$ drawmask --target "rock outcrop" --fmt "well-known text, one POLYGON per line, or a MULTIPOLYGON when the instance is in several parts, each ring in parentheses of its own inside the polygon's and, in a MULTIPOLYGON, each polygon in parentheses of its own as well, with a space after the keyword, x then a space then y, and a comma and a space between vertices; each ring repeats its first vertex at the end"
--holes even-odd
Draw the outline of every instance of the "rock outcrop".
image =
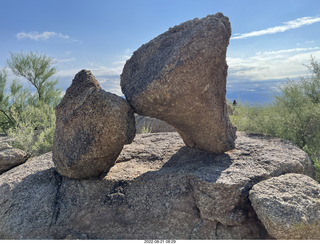
POLYGON ((255 211, 267 230, 269 234, 278 239, 320 239, 320 184, 308 176, 299 174, 287 174, 281 176, 272 178, 254 185, 250 193, 250 200, 255 211))
POLYGON ((236 129, 229 120, 225 96, 226 92, 226 79, 227 73, 226 52, 231 32, 231 28, 228 18, 219 13, 215 15, 210 15, 205 18, 188 21, 172 28, 139 48, 125 64, 121 78, 121 88, 128 101, 138 114, 155 118, 162 120, 175 127, 187 146, 199 148, 214 153, 221 153, 234 148, 235 134, 236 129))
POLYGON ((151 118, 146 116, 141 116, 137 115, 135 116, 136 124, 136 132, 137 134, 146 133, 150 133, 169 132, 176 132, 175 128, 167 123, 161 120, 155 118, 151 118))
POLYGON ((22 150, 15 148, 14 148, 7 143, 5 142, 0 142, 0 174, 1 174, 6 171, 23 163, 27 160, 27 153, 22 150))
POLYGON ((312 165, 306 153, 290 143, 279 139, 239 133, 235 149, 223 154, 211 154, 195 148, 185 147, 178 133, 138 134, 131 145, 125 145, 116 163, 102 179, 82 180, 72 179, 59 175, 55 170, 50 153, 29 160, 25 163, 4 173, 0 177, 0 239, 260 239, 271 238, 256 214, 248 198, 252 186, 264 180, 289 173, 312 174, 312 165))
POLYGON ((87 178, 96 177, 110 169, 114 164, 122 149, 125 144, 131 143, 135 135, 135 121, 133 111, 125 99, 102 90, 99 84, 90 71, 82 70, 75 77, 71 85, 67 90, 62 102, 56 107, 56 128, 53 145, 53 159, 57 171, 62 175, 72 178, 87 178))

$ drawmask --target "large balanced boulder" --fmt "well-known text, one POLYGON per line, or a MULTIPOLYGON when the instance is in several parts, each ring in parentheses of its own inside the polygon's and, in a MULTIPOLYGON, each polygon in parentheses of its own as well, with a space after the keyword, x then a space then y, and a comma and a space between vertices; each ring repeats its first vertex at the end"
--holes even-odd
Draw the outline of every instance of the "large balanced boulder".
POLYGON ((234 148, 235 134, 236 129, 229 120, 225 96, 226 92, 226 78, 227 74, 226 53, 231 31, 229 20, 223 14, 219 13, 215 15, 210 15, 205 18, 188 21, 172 28, 139 48, 125 64, 121 77, 121 88, 128 101, 138 114, 155 118, 162 120, 175 127, 187 146, 195 147, 216 153, 221 153, 234 148))
POLYGON ((133 111, 125 99, 102 90, 99 84, 90 71, 82 70, 75 77, 71 85, 67 90, 63 99, 56 109, 56 127, 53 145, 53 159, 57 171, 62 175, 72 178, 87 178, 96 177, 110 169, 114 164, 122 149, 125 144, 131 143, 135 135, 135 121, 133 111))
POLYGON ((236 149, 220 155, 204 152, 198 149, 185 146, 178 133, 138 134, 131 145, 125 145, 116 163, 105 176, 99 179, 83 180, 71 179, 60 175, 55 171, 50 153, 30 159, 24 164, 14 168, 0 176, 0 239, 175 239, 263 239, 271 237, 257 216, 248 198, 250 189, 261 181, 288 173, 312 174, 312 167, 307 154, 290 143, 277 139, 239 133, 236 142, 236 149))
POLYGON ((27 153, 22 150, 15 148, 12 147, 12 146, 5 142, 0 142, 0 174, 1 174, 6 171, 21 164, 25 162, 27 158, 27 153))
POLYGON ((250 193, 250 198, 253 207, 259 218, 262 222, 270 235, 278 239, 320 239, 320 184, 308 176, 299 174, 288 174, 272 178, 254 185, 250 193))

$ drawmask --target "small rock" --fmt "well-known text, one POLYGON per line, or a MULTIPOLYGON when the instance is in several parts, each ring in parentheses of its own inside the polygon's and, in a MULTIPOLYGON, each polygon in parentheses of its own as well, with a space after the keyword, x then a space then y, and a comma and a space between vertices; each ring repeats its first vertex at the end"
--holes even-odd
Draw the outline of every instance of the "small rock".
POLYGON ((53 145, 53 158, 57 171, 62 175, 72 178, 90 178, 95 177, 111 168, 114 164, 124 145, 131 143, 135 135, 135 123, 133 111, 125 99, 113 94, 107 92, 101 89, 97 81, 90 71, 82 70, 75 77, 71 85, 67 90, 62 102, 56 107, 56 128, 53 145))
POLYGON ((260 219, 271 236, 275 237, 277 239, 320 239, 320 184, 308 176, 299 174, 288 174, 272 178, 261 182, 253 186, 252 190, 250 192, 250 198, 252 205, 260 219))
POLYGON ((155 118, 162 120, 175 127, 187 146, 195 147, 215 153, 221 153, 235 148, 236 129, 231 123, 228 116, 228 109, 225 98, 226 92, 226 78, 227 74, 226 53, 231 31, 229 19, 219 12, 215 15, 210 15, 205 18, 188 21, 172 28, 139 48, 125 64, 121 78, 121 88, 130 104, 138 114, 155 118))
POLYGON ((26 161, 27 157, 27 153, 19 149, 13 148, 7 143, 1 143, 0 146, 0 174, 4 173, 6 171, 26 161))
POLYGON ((12 146, 7 143, 0 143, 0 151, 2 151, 6 149, 12 149, 12 146))

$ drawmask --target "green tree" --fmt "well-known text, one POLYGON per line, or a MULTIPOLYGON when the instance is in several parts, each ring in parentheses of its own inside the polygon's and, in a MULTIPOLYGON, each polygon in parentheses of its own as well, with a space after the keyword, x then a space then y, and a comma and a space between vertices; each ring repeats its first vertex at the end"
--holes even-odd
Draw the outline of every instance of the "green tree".
POLYGON ((7 129, 14 124, 14 121, 10 115, 8 111, 9 97, 5 94, 5 89, 7 82, 7 74, 5 69, 4 69, 0 71, 0 126, 2 130, 2 132, 6 132, 7 129))
POLYGON ((39 54, 31 52, 27 53, 19 52, 21 53, 11 53, 11 57, 7 60, 7 64, 14 74, 18 76, 26 78, 35 88, 37 92, 37 100, 44 103, 54 105, 54 106, 58 104, 61 94, 61 90, 55 88, 59 80, 53 78, 57 71, 55 67, 53 67, 54 62, 53 59, 43 54, 39 54))
POLYGON ((7 74, 5 70, 0 70, 0 127, 3 132, 13 139, 12 144, 16 147, 24 150, 32 155, 38 155, 50 151, 53 140, 53 136, 55 128, 55 112, 54 107, 61 101, 61 91, 55 87, 58 81, 52 77, 56 73, 56 69, 53 65, 53 59, 42 54, 41 55, 31 52, 26 54, 21 52, 16 54, 11 53, 11 57, 7 60, 7 64, 11 69, 13 73, 20 77, 26 78, 36 89, 36 93, 33 93, 16 80, 12 81, 9 87, 7 87, 7 74))
POLYGON ((5 69, 4 69, 0 71, 0 102, 2 103, 4 101, 5 97, 5 88, 7 81, 7 74, 5 69))

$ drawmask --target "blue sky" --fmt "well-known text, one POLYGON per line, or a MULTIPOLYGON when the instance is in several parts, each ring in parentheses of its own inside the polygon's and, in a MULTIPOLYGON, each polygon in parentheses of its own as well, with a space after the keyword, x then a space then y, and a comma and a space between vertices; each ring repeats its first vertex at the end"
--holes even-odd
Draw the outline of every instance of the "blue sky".
POLYGON ((293 79, 306 74, 307 70, 303 64, 308 64, 311 55, 320 60, 320 0, 205 0, 130 0, 50 0, 1 0, 0 29, 0 68, 5 67, 5 63, 11 52, 27 51, 34 51, 46 54, 54 59, 58 68, 59 86, 64 89, 70 85, 75 74, 82 69, 87 69, 91 70, 105 90, 121 95, 120 82, 120 76, 124 63, 136 49, 173 26, 194 18, 201 18, 218 12, 222 12, 229 17, 232 28, 232 35, 228 49, 227 60, 229 67, 227 89, 227 98, 259 103, 267 101, 270 92, 289 78, 293 79))

